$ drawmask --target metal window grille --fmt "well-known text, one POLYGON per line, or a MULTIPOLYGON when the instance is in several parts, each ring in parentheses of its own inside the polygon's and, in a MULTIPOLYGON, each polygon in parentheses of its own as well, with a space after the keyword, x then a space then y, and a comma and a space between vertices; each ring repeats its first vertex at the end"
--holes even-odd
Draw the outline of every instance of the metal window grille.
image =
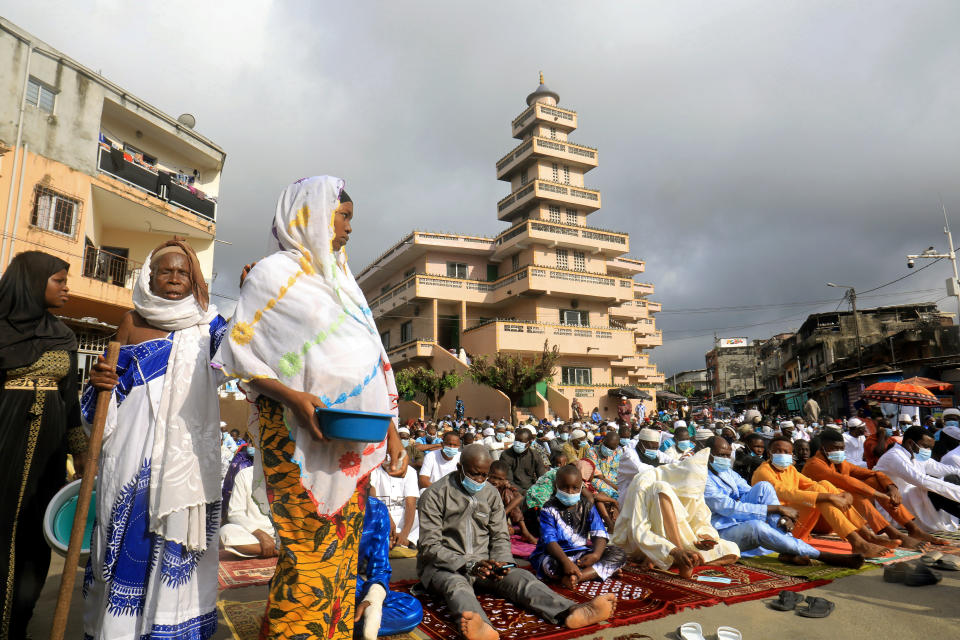
POLYGON ((565 212, 566 216, 565 222, 569 225, 578 225, 578 219, 577 210, 573 209, 567 208, 565 212))
POLYGON ((34 204, 32 209, 30 225, 37 228, 57 233, 71 237, 75 237, 81 204, 80 200, 66 196, 43 185, 38 184, 34 191, 34 204))
POLYGON ((580 251, 574 251, 574 271, 585 271, 585 254, 580 251))
POLYGON ((567 269, 569 264, 568 256, 569 256, 567 249, 557 248, 556 251, 557 267, 561 269, 567 269))
POLYGON ((549 212, 549 218, 550 222, 559 223, 561 222, 561 217, 560 210, 559 206, 550 205, 548 210, 549 212))
POLYGON ((36 79, 31 76, 28 81, 26 99, 27 103, 44 111, 52 114, 55 106, 56 92, 52 89, 46 86, 36 79))

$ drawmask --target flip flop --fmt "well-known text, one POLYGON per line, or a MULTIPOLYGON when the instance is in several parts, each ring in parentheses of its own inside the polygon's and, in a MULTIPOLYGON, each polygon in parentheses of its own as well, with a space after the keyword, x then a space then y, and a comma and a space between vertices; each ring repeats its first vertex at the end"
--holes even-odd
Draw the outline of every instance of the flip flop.
POLYGON ((798 604, 804 602, 805 598, 803 595, 792 591, 784 590, 778 594, 778 599, 768 603, 771 608, 780 611, 791 611, 795 609, 798 604))
POLYGON ((806 597, 807 606, 802 608, 797 609, 798 615, 811 618, 824 618, 830 615, 835 608, 835 603, 819 597, 806 597))
POLYGON ((942 552, 936 551, 931 551, 926 553, 921 557, 921 561, 926 565, 931 566, 935 565, 944 555, 942 552))
POLYGON ((717 630, 716 636, 718 640, 742 640, 742 635, 740 631, 735 628, 726 626, 720 626, 717 630))
POLYGON ((903 583, 908 573, 912 572, 919 563, 915 561, 907 561, 884 566, 883 578, 885 582, 898 583, 903 583))
POLYGON ((934 566, 939 569, 943 569, 951 571, 960 571, 960 557, 952 554, 943 554, 937 561, 934 566))
POLYGON ((941 574, 934 571, 924 564, 917 564, 907 574, 904 581, 907 586, 924 586, 933 585, 939 583, 942 578, 941 574))
POLYGON ((677 635, 683 640, 705 640, 703 634, 701 625, 696 622, 688 622, 681 625, 677 630, 677 635))

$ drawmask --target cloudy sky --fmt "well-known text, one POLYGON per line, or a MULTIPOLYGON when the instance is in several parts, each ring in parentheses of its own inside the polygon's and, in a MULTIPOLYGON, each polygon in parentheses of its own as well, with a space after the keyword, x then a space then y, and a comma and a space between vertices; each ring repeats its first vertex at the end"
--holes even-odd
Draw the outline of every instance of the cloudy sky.
POLYGON ((266 252, 266 233, 279 189, 296 178, 321 173, 343 176, 358 208, 349 251, 356 271, 408 231, 418 229, 493 235, 503 229, 494 207, 509 189, 495 178, 495 161, 514 146, 509 127, 542 70, 563 106, 579 111, 581 127, 571 139, 600 148, 600 167, 588 175, 588 186, 602 190, 604 206, 589 224, 631 233, 631 255, 645 260, 665 312, 657 318, 666 342, 652 354, 663 372, 702 367, 714 335, 758 338, 799 325, 806 314, 838 308, 842 292, 824 286, 830 280, 866 291, 910 273, 914 276, 862 296, 860 307, 930 300, 955 313, 955 300, 945 298, 946 260, 922 271, 906 269, 904 256, 933 245, 943 250, 941 197, 960 235, 960 83, 960 3, 952 1, 758 2, 364 2, 66 2, 3 2, 2 15, 170 114, 195 114, 198 130, 227 151, 217 235, 234 244, 217 248, 215 293, 233 297, 240 265, 266 252))

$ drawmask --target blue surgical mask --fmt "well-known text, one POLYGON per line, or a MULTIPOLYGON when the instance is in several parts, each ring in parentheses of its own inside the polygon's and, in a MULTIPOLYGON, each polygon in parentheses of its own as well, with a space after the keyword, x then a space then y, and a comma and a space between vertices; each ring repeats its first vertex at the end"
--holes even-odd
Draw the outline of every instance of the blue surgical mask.
POLYGON ((581 492, 571 493, 567 493, 556 489, 556 496, 559 502, 565 506, 572 506, 578 503, 581 498, 581 492))
POLYGON ((444 446, 442 449, 443 455, 450 459, 456 457, 460 452, 459 448, 454 447, 450 447, 444 446))
POLYGON ((827 459, 834 463, 841 463, 845 461, 845 451, 833 451, 826 454, 827 459))
POLYGON ((614 455, 615 451, 601 444, 599 449, 602 456, 607 457, 614 455))
POLYGON ((520 454, 525 452, 527 448, 528 444, 525 442, 516 441, 513 445, 513 449, 516 453, 520 454))
POLYGON ((772 454, 771 459, 773 466, 781 470, 786 469, 792 465, 794 461, 792 454, 772 454))
POLYGON ((410 439, 408 438, 406 439, 401 439, 401 443, 403 447, 405 447, 409 446, 410 442, 410 439))
POLYGON ((730 470, 732 466, 732 462, 731 458, 727 457, 714 457, 712 464, 715 471, 720 472, 730 470))
POLYGON ((252 446, 247 446, 247 451, 250 456, 254 456, 256 453, 256 448, 252 446))
POLYGON ((646 447, 643 451, 644 456, 650 459, 654 460, 658 458, 658 451, 655 449, 646 449, 646 447))
POLYGON ((687 441, 681 441, 676 443, 676 448, 681 451, 686 451, 691 449, 695 446, 693 442, 687 441))
POLYGON ((559 435, 559 439, 564 442, 568 441, 570 437, 570 433, 562 433, 560 434, 559 435))
POLYGON ((892 437, 894 432, 893 428, 889 427, 884 429, 887 437, 892 437))
POLYGON ((461 484, 467 492, 473 495, 481 491, 486 485, 486 481, 482 482, 477 482, 465 474, 462 474, 461 484))
POLYGON ((503 441, 505 438, 506 433, 496 433, 494 438, 498 441, 503 441))
POLYGON ((915 455, 916 459, 922 462, 924 462, 930 459, 932 451, 928 448, 920 448, 915 455))
POLYGON ((952 420, 948 420, 950 421, 945 421, 944 426, 947 427, 953 426, 954 427, 960 427, 960 421, 952 420))

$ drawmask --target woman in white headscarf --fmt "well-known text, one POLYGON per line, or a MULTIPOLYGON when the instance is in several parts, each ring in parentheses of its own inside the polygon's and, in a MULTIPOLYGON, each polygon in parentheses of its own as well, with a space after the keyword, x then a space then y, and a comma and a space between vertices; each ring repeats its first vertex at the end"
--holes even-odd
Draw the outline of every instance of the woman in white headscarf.
POLYGON ((327 439, 320 431, 314 409, 324 407, 396 414, 398 400, 392 370, 368 305, 347 264, 344 248, 352 229, 353 203, 344 191, 344 181, 328 176, 306 178, 286 187, 279 199, 272 229, 280 249, 257 263, 243 282, 240 300, 216 359, 230 376, 237 377, 258 408, 259 442, 254 492, 269 505, 279 541, 279 563, 271 585, 264 630, 267 637, 292 637, 352 640, 358 551, 368 475, 389 455, 398 474, 405 465, 404 452, 394 420, 383 442, 363 443, 327 439))

